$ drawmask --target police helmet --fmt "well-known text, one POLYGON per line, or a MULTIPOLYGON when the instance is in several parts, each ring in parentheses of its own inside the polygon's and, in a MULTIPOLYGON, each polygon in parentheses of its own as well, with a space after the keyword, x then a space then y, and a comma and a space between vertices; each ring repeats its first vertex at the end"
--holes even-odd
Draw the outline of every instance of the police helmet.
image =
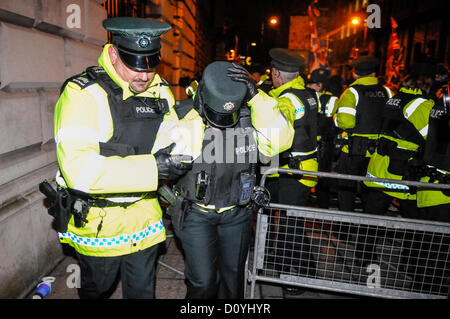
POLYGON ((207 121, 214 126, 221 128, 232 127, 239 121, 240 109, 246 95, 247 87, 242 83, 231 80, 227 75, 227 69, 233 66, 230 62, 221 61, 217 61, 208 65, 204 70, 198 92, 201 96, 202 105, 200 109, 207 121))
POLYGON ((361 56, 356 59, 352 61, 351 65, 354 69, 355 73, 360 76, 365 76, 369 75, 374 72, 376 73, 377 70, 379 65, 379 60, 378 58, 374 56, 367 55, 365 56, 361 56))
POLYGON ((112 33, 112 43, 117 47, 121 60, 130 68, 135 70, 149 72, 160 64, 160 53, 161 45, 160 36, 168 31, 172 28, 169 24, 160 21, 141 18, 121 17, 116 17, 103 20, 103 27, 112 33))
POLYGON ((320 68, 313 71, 308 75, 307 79, 307 83, 326 83, 330 75, 330 71, 326 69, 322 68, 320 68))
POLYGON ((295 51, 283 48, 273 48, 269 50, 269 55, 271 58, 271 66, 281 71, 293 73, 294 72, 300 72, 304 71, 301 68, 305 66, 306 61, 302 56, 295 51))

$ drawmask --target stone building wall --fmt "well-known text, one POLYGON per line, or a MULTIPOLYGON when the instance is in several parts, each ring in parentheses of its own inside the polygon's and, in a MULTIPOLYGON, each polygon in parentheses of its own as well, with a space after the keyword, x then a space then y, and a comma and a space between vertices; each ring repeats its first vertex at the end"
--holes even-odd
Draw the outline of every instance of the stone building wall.
POLYGON ((107 35, 101 24, 106 17, 106 10, 96 0, 0 0, 0 298, 21 298, 64 257, 62 248, 52 227, 52 219, 47 213, 42 194, 38 190, 38 184, 45 179, 53 181, 57 167, 53 128, 53 117, 54 107, 59 95, 59 88, 67 77, 81 72, 88 66, 96 64, 103 45, 107 40, 107 35))

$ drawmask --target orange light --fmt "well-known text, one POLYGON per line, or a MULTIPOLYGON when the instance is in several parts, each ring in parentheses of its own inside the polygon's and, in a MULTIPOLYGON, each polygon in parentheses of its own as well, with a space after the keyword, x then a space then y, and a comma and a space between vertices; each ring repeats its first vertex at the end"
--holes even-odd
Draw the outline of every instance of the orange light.
POLYGON ((272 25, 274 25, 278 24, 278 18, 274 16, 275 17, 271 17, 269 20, 269 23, 272 25))
POLYGON ((256 47, 256 42, 251 42, 251 46, 256 47))
POLYGON ((352 24, 354 25, 358 25, 360 22, 359 18, 353 18, 351 21, 352 24))

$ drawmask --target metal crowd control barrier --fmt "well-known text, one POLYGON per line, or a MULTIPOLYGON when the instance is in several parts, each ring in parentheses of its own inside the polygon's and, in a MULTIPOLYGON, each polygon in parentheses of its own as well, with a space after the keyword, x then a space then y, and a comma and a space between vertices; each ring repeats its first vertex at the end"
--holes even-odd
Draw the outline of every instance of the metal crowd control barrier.
MULTIPOLYGON (((383 216, 306 207, 291 206, 272 203, 268 207, 260 209, 257 217, 256 232, 252 270, 248 271, 247 278, 250 283, 250 299, 254 298, 256 280, 259 281, 367 296, 389 298, 448 298, 450 285, 450 224, 438 222, 383 216)), ((304 174, 332 178, 339 178, 362 181, 367 180, 430 188, 450 189, 450 185, 435 184, 372 178, 350 175, 275 168, 271 168, 263 174, 260 185, 264 185, 267 176, 276 172, 281 173, 304 174)))

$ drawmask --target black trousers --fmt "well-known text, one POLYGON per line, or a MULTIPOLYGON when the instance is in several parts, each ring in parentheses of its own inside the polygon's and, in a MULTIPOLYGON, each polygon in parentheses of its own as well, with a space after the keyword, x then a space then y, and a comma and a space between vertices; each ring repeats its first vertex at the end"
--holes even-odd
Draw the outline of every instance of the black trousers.
POLYGON ((244 298, 245 272, 245 265, 250 243, 253 219, 251 209, 238 207, 219 213, 210 210, 206 212, 201 210, 197 205, 193 204, 185 217, 183 229, 175 233, 181 241, 185 257, 185 273, 187 288, 186 299, 215 299, 244 298))
MULTIPOLYGON (((366 213, 380 215, 385 215, 391 203, 392 203, 393 197, 388 195, 381 191, 368 187, 366 190, 364 205, 364 212, 366 213)), ((400 212, 403 218, 408 218, 419 219, 420 217, 419 209, 417 207, 417 203, 415 200, 397 199, 400 205, 400 212)))
MULTIPOLYGON (((328 137, 329 138, 322 137, 322 144, 319 150, 318 163, 318 170, 324 172, 331 172, 333 162, 334 152, 334 148, 333 139, 328 137)), ((317 203, 319 208, 329 208, 330 202, 330 192, 331 184, 332 180, 323 177, 319 177, 318 182, 315 188, 316 189, 317 203)))
POLYGON ((441 205, 419 208, 420 213, 422 218, 427 220, 450 223, 450 204, 441 204, 441 205))
POLYGON ((306 206, 309 201, 309 196, 312 189, 297 181, 301 178, 298 176, 291 176, 287 175, 276 178, 268 178, 266 183, 266 187, 269 191, 271 195, 271 202, 276 203, 299 206, 306 206))
POLYGON ((110 297, 115 284, 118 278, 119 272, 122 282, 123 299, 154 299, 155 271, 155 267, 158 250, 158 245, 156 245, 141 251, 126 255, 114 257, 100 257, 88 256, 77 253, 77 256, 81 272, 81 287, 79 290, 80 299, 101 299, 110 297))
MULTIPOLYGON (((354 211, 355 207, 355 198, 359 192, 362 200, 364 204, 367 187, 360 181, 338 179, 338 200, 339 210, 344 211, 354 211)), ((337 173, 344 174, 362 176, 366 175, 370 158, 363 156, 350 155, 347 153, 341 152, 337 167, 337 173)))

